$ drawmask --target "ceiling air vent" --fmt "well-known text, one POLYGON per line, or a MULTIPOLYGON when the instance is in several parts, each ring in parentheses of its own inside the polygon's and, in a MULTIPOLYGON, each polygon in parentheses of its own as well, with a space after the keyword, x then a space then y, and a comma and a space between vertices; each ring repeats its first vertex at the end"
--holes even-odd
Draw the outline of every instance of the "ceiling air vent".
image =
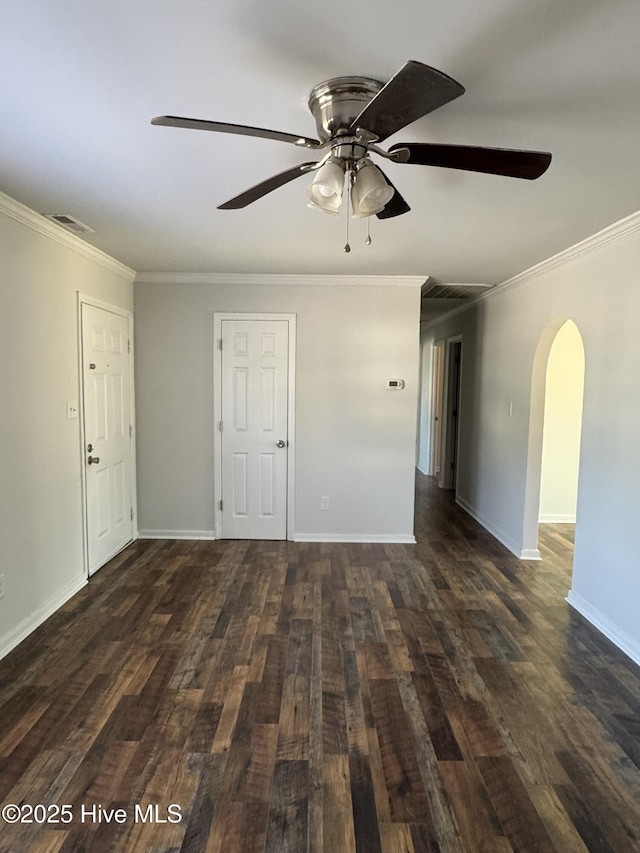
POLYGON ((431 282, 428 280, 422 288, 422 299, 467 299, 471 297, 476 296, 483 290, 491 288, 491 284, 469 283, 445 283, 431 282))
POLYGON ((74 217, 68 214, 44 214, 45 218, 55 222, 73 233, 80 234, 95 233, 95 230, 84 224, 74 217))

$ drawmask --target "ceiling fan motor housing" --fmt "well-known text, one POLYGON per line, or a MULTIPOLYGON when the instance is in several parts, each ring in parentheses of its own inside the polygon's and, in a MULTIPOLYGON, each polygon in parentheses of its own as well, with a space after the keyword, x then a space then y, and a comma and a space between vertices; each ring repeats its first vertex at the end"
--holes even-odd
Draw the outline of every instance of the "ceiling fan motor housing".
POLYGON ((315 86, 309 97, 308 106, 315 120, 318 135, 322 143, 337 135, 349 134, 352 123, 360 114, 365 107, 382 88, 384 83, 370 78, 357 76, 349 76, 330 79, 315 86))

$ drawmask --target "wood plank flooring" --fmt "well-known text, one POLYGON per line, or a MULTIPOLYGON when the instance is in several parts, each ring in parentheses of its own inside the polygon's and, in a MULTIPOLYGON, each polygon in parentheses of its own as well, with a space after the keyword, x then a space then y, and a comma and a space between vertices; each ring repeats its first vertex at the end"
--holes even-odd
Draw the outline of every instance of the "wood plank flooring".
POLYGON ((212 853, 496 853, 540 851, 623 853, 640 850, 640 671, 563 602, 570 583, 572 543, 568 527, 547 525, 542 532, 542 562, 519 562, 425 477, 418 476, 417 546, 283 543, 138 541, 101 570, 84 589, 0 663, 0 804, 48 807, 67 805, 70 822, 0 823, 0 851, 208 851, 212 853))

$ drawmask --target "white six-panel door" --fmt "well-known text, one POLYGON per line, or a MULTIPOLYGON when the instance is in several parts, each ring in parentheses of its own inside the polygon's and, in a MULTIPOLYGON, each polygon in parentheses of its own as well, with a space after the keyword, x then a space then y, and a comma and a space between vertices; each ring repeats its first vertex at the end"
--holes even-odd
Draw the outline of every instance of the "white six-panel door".
POLYGON ((221 320, 221 402, 222 510, 222 538, 265 539, 287 539, 288 394, 289 326, 287 320, 221 320))
POLYGON ((130 385, 129 322, 127 317, 84 303, 81 308, 82 365, 83 377, 84 459, 86 478, 86 508, 88 571, 92 574, 133 539, 132 455, 130 385))

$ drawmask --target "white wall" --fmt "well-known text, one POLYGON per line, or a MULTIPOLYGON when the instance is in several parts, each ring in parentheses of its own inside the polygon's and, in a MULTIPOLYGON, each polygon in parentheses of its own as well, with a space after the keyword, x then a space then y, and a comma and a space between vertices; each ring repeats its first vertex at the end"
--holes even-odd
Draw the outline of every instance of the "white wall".
POLYGON ((578 329, 572 321, 567 321, 558 332, 550 351, 546 374, 539 519, 541 523, 575 523, 578 493, 579 463, 584 377, 584 350, 578 329))
POLYGON ((574 573, 570 601, 629 654, 640 662, 640 579, 636 521, 640 507, 640 334, 640 214, 636 215, 512 281, 472 307, 429 328, 425 337, 431 341, 462 332, 464 339, 458 500, 517 555, 534 556, 536 548, 542 442, 542 416, 544 397, 544 372, 553 337, 567 319, 573 319, 583 338, 586 363, 574 573))
POLYGON ((189 284, 159 275, 135 280, 135 303, 139 528, 145 535, 214 534, 213 312, 268 312, 297 314, 294 532, 297 537, 408 541, 413 537, 413 508, 419 357, 419 281, 372 279, 360 285, 326 277, 189 277, 189 284), (403 378, 407 385, 401 392, 384 389, 387 378, 403 378), (330 511, 319 511, 320 495, 330 496, 330 511))
POLYGON ((0 657, 9 650, 84 583, 79 419, 67 420, 66 403, 79 399, 76 294, 77 290, 131 310, 133 273, 17 203, 0 194, 0 401, 0 574, 4 575, 5 596, 0 601, 0 657))

